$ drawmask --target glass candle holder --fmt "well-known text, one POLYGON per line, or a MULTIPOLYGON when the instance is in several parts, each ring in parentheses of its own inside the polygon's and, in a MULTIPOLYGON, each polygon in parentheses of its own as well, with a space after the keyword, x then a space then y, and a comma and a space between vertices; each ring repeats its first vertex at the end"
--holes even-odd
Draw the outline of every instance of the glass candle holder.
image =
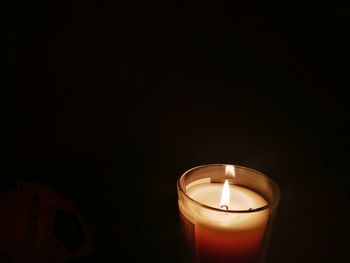
POLYGON ((177 182, 179 213, 180 214, 183 236, 183 262, 190 263, 261 263, 265 261, 273 221, 278 205, 280 195, 278 187, 270 178, 255 170, 240 166, 223 164, 211 164, 193 168, 187 171, 179 178, 177 182))

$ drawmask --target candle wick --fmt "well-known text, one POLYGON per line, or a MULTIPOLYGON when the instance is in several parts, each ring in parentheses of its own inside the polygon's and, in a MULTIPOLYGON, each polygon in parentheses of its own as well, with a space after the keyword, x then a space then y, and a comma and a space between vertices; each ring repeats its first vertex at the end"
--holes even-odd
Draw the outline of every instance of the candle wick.
POLYGON ((228 206, 229 205, 221 205, 220 208, 226 208, 227 211, 229 209, 228 206))

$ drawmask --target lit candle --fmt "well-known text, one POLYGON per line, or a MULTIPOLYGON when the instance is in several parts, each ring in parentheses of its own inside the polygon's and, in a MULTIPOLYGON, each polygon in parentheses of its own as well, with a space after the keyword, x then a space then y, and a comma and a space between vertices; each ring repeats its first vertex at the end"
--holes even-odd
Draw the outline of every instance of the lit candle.
POLYGON ((233 184, 235 177, 234 165, 225 166, 224 183, 217 182, 212 178, 209 177, 196 180, 186 185, 186 196, 189 197, 190 202, 183 202, 179 198, 179 208, 185 232, 188 252, 193 255, 186 255, 192 262, 209 263, 257 263, 261 257, 261 246, 269 221, 270 209, 263 209, 268 207, 268 202, 263 196, 252 190, 240 185, 233 184))

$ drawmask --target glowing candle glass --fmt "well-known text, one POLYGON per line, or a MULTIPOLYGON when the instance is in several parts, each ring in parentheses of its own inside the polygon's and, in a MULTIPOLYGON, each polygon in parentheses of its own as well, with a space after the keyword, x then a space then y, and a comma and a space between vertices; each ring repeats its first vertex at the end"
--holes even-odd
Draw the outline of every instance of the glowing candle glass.
POLYGON ((259 172, 245 167, 222 164, 212 164, 193 168, 184 173, 177 181, 179 210, 184 238, 183 242, 184 262, 189 263, 262 263, 265 259, 274 216, 276 212, 280 195, 278 187, 271 179, 259 172))

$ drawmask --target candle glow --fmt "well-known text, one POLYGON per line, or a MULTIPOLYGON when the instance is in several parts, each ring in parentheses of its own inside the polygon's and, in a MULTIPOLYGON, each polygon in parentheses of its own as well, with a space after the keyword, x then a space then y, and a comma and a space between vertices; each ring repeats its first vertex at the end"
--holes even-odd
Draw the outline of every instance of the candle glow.
POLYGON ((227 211, 228 210, 230 203, 230 199, 229 184, 227 179, 226 178, 223 188, 220 202, 220 206, 221 208, 226 207, 227 211))
MULTIPOLYGON (((220 205, 221 208, 226 208, 227 211, 229 208, 230 202, 230 198, 229 183, 227 179, 226 179, 224 183, 224 184, 221 196, 220 205)), ((233 165, 226 165, 225 168, 225 176, 227 177, 234 178, 235 176, 235 169, 233 165)))

